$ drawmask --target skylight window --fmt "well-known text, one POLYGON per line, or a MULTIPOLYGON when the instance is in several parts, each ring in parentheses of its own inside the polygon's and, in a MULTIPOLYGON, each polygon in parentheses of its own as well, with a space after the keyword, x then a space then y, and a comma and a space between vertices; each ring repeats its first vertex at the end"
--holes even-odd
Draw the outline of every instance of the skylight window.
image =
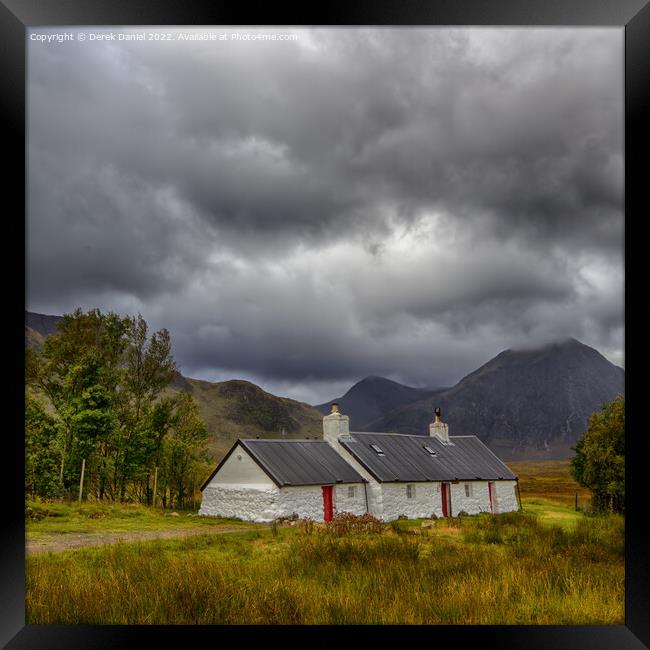
POLYGON ((370 446, 378 455, 383 456, 385 455, 383 451, 378 445, 374 444, 370 444, 370 446))
POLYGON ((433 448, 427 445, 423 445, 424 449, 432 456, 437 456, 437 451, 433 449, 433 448))

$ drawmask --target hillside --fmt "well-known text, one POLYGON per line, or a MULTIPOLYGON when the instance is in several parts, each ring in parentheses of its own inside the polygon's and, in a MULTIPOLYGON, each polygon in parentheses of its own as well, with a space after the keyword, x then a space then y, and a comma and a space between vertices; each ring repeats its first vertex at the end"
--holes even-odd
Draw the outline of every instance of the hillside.
POLYGON ((284 437, 289 438, 322 437, 322 416, 315 408, 291 399, 278 397, 266 392, 251 382, 240 380, 233 380, 215 383, 184 377, 180 374, 167 390, 170 393, 183 391, 191 393, 198 405, 200 415, 210 432, 212 437, 208 447, 213 458, 220 459, 238 437, 284 437))
POLYGON ((562 458, 571 455, 570 448, 584 431, 590 414, 619 393, 624 394, 624 370, 608 361, 596 350, 573 339, 529 350, 506 350, 464 378, 453 387, 428 398, 406 405, 371 423, 370 427, 377 431, 425 434, 432 419, 433 408, 439 406, 450 429, 450 435, 476 434, 502 458, 562 458))
POLYGON ((45 337, 56 333, 56 323, 62 318, 59 316, 55 316, 39 314, 26 311, 25 314, 25 326, 38 334, 42 337, 45 337))
POLYGON ((62 317, 39 314, 25 311, 25 335, 26 347, 37 350, 41 348, 46 337, 52 334, 56 333, 56 324, 62 317))
POLYGON ((439 391, 409 387, 385 378, 374 376, 369 376, 352 386, 342 397, 336 398, 315 407, 322 413, 329 414, 331 402, 338 402, 341 412, 350 417, 350 427, 354 430, 364 430, 367 425, 376 420, 403 406, 429 397, 439 391))
MULTIPOLYGON (((293 438, 322 437, 322 416, 314 407, 286 398, 276 397, 250 382, 241 380, 234 380, 215 383, 185 377, 179 374, 166 391, 166 395, 181 391, 190 392, 198 404, 199 412, 211 435, 208 450, 214 460, 219 460, 239 437, 282 437, 293 438)), ((39 350, 46 336, 56 332, 55 324, 59 317, 42 315, 26 312, 25 328, 26 346, 39 350)))

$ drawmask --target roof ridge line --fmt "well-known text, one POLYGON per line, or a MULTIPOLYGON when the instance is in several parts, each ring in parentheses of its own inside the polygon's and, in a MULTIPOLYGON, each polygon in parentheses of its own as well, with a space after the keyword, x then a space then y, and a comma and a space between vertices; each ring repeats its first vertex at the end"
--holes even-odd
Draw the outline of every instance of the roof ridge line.
POLYGON ((326 443, 326 441, 321 439, 293 439, 271 438, 240 438, 239 440, 250 442, 279 442, 285 443, 309 442, 307 443, 315 442, 326 443))
POLYGON ((350 431, 349 434, 352 435, 391 435, 403 437, 409 437, 426 438, 431 437, 427 434, 404 434, 396 432, 370 432, 366 431, 358 432, 350 431))

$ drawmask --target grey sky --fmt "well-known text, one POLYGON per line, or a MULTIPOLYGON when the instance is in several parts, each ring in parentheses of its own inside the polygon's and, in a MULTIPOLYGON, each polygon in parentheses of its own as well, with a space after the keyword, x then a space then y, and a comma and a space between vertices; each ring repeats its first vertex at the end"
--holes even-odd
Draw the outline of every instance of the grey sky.
MULTIPOLYGON (((623 366, 623 30, 601 29, 271 29, 240 32, 297 34, 292 41, 28 42, 28 310, 56 315, 80 307, 142 314, 153 328, 169 328, 176 358, 184 375, 214 380, 246 378, 275 393, 315 403, 331 398, 368 374, 383 375, 412 385, 449 386, 502 350, 572 336, 598 349, 613 362, 623 366)), ((64 30, 32 29, 31 34, 53 34, 64 30)), ((235 34, 231 27, 211 31, 235 34)))

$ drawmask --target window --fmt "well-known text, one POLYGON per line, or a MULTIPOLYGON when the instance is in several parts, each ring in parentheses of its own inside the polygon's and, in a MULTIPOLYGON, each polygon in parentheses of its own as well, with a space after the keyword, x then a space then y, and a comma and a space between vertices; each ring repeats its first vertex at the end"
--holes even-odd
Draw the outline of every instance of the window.
POLYGON ((370 446, 377 454, 381 456, 385 455, 383 451, 378 445, 374 444, 370 444, 370 446))
POLYGON ((431 447, 427 445, 423 445, 424 449, 433 457, 437 456, 437 451, 435 450, 431 447))
POLYGON ((407 498, 410 499, 415 498, 415 485, 411 484, 407 484, 406 489, 407 498))
POLYGON ((471 483, 466 483, 465 486, 465 496, 467 497, 471 497, 473 494, 473 487, 471 483))
POLYGON ((348 498, 355 498, 356 496, 356 486, 348 486, 348 498))

